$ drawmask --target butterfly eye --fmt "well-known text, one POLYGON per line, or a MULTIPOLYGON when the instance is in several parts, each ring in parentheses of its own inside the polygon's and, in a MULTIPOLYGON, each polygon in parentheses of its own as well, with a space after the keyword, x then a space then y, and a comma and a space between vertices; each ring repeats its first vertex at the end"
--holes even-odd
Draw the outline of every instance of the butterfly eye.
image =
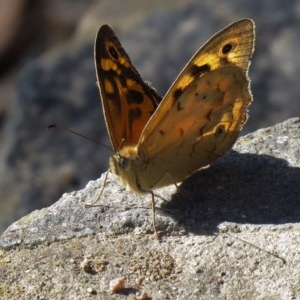
POLYGON ((122 170, 127 169, 128 169, 129 163, 128 159, 124 158, 125 157, 120 156, 118 160, 118 164, 119 168, 124 169, 122 170))
POLYGON ((222 53, 224 54, 228 54, 232 49, 233 47, 232 43, 227 43, 229 44, 225 44, 222 49, 222 53))

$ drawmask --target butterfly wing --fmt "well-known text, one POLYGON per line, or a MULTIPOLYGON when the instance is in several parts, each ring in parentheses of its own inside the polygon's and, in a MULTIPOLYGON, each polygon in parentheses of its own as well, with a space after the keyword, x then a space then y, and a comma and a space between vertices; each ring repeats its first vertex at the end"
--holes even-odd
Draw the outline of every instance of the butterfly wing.
POLYGON ((99 30, 96 37, 95 46, 95 59, 96 73, 102 101, 103 110, 108 131, 114 150, 119 150, 121 146, 136 144, 140 137, 142 131, 153 113, 156 109, 161 99, 154 90, 144 82, 139 74, 132 64, 129 57, 121 45, 111 28, 107 25, 103 25, 99 30))
MULTIPOLYGON (((247 109, 252 100, 252 96, 249 88, 248 69, 254 45, 254 24, 252 20, 243 19, 228 26, 213 37, 195 54, 171 87, 154 114, 149 121, 141 135, 138 151, 140 155, 148 158, 154 168, 165 165, 165 170, 161 170, 161 174, 168 174, 170 182, 164 183, 162 176, 159 184, 154 183, 157 178, 157 174, 149 179, 153 186, 170 184, 174 182, 181 181, 192 172, 207 165, 230 149, 247 119, 247 109)), ((149 174, 154 173, 149 170, 149 174)))

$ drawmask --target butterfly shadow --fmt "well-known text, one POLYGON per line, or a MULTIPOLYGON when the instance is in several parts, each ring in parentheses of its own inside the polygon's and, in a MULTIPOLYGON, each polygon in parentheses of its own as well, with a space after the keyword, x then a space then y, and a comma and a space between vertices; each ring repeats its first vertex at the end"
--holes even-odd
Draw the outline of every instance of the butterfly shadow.
POLYGON ((220 159, 208 168, 195 173, 182 183, 178 192, 174 194, 169 202, 165 202, 161 207, 162 212, 169 215, 187 230, 197 234, 211 234, 217 231, 217 225, 225 221, 230 222, 254 224, 276 224, 295 223, 300 221, 300 168, 288 166, 287 161, 266 155, 246 154, 231 151, 229 154, 220 159))

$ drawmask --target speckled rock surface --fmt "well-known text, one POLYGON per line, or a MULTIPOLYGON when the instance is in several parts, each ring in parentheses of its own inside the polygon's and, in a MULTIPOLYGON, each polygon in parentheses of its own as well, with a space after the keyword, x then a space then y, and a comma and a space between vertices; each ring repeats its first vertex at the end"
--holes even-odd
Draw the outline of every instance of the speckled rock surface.
MULTIPOLYGON (((280 0, 267 0, 256 3, 244 0, 233 0, 227 3, 221 0, 207 1, 188 0, 146 1, 128 0, 125 5, 120 6, 118 0, 95 1, 83 17, 74 18, 74 11, 81 7, 86 7, 86 1, 70 1, 55 1, 62 6, 61 13, 48 9, 48 13, 53 15, 53 25, 58 26, 58 20, 78 20, 74 38, 38 57, 27 59, 18 69, 18 74, 14 84, 14 96, 9 101, 9 113, 0 111, 1 134, 0 157, 0 228, 1 232, 14 220, 37 208, 45 207, 53 203, 62 193, 84 187, 88 181, 99 177, 107 168, 107 158, 109 153, 99 146, 63 132, 45 130, 48 124, 58 122, 109 145, 102 113, 99 94, 97 90, 93 58, 93 43, 96 32, 102 24, 107 23, 113 28, 144 79, 149 80, 162 96, 190 57, 206 40, 223 27, 240 18, 253 18, 256 23, 257 36, 256 48, 251 67, 250 74, 254 99, 250 109, 250 118, 243 134, 261 128, 275 124, 290 117, 300 115, 298 78, 300 73, 299 53, 300 45, 299 33, 300 21, 299 15, 300 9, 299 1, 291 1, 287 4, 280 0)), ((63 31, 62 26, 52 30, 57 34, 63 31)), ((48 35, 44 34, 38 42, 40 46, 48 35)), ((7 99, 0 88, 1 100, 7 99)))
POLYGON ((162 239, 156 240, 151 233, 151 220, 150 199, 149 195, 139 196, 127 191, 110 175, 101 200, 102 207, 85 208, 85 204, 90 203, 103 182, 103 178, 89 183, 85 189, 67 194, 50 207, 31 213, 10 226, 2 235, 0 241, 2 248, 0 255, 0 295, 11 299, 44 297, 54 299, 66 298, 81 299, 92 297, 100 299, 136 299, 136 294, 145 292, 154 299, 209 299, 213 297, 220 299, 300 299, 299 281, 300 246, 300 154, 300 119, 295 118, 268 128, 259 130, 240 138, 232 151, 217 161, 207 169, 197 172, 183 182, 178 193, 174 187, 158 190, 156 194, 161 195, 166 201, 157 198, 157 228, 162 239), (112 295, 109 290, 109 281, 119 277, 125 277, 125 287, 120 294, 112 295))

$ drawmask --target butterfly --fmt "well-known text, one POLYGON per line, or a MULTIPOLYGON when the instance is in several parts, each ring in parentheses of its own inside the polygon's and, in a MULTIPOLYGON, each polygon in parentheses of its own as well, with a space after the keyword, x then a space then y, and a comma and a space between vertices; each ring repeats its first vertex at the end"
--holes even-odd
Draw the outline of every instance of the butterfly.
POLYGON ((127 189, 140 193, 153 193, 154 189, 181 182, 197 170, 207 166, 228 151, 236 140, 248 117, 248 108, 252 100, 248 71, 255 41, 254 22, 250 19, 242 19, 226 27, 211 38, 204 46, 200 48, 187 64, 162 99, 154 89, 144 82, 114 33, 108 25, 103 25, 98 31, 95 42, 95 62, 97 79, 102 101, 102 106, 107 128, 114 152, 110 159, 110 171, 118 177, 127 189))

